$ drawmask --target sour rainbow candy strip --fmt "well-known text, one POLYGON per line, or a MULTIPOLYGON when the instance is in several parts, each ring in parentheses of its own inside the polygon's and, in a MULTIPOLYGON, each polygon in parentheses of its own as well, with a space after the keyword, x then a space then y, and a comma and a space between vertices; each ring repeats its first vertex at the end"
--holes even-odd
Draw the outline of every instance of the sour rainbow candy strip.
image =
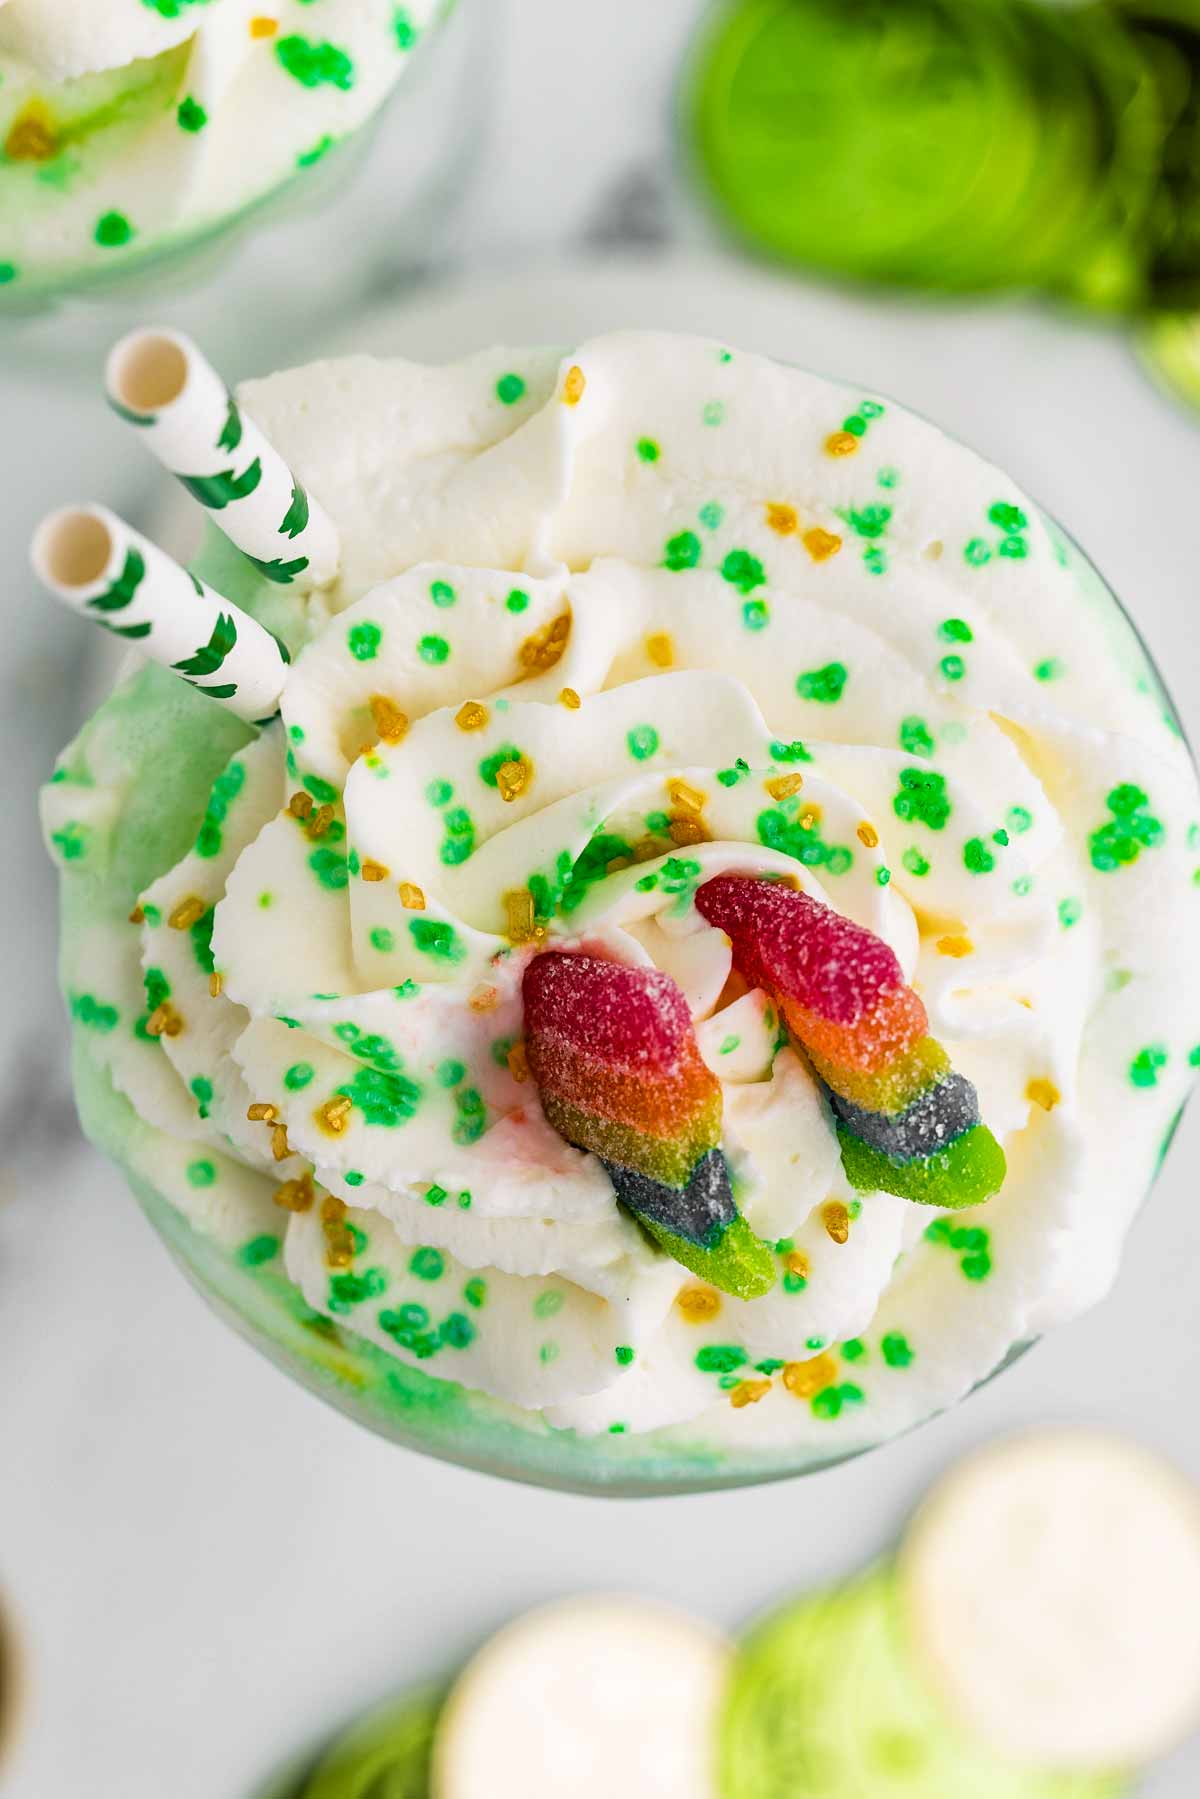
POLYGON ((523 981, 527 1059, 549 1124, 568 1141, 601 1157, 620 1199, 672 1258, 725 1291, 746 1299, 768 1291, 776 1279, 773 1256, 738 1212, 720 1142, 722 1118, 721 1086, 701 1058, 686 1001, 676 983, 666 974, 577 954, 548 952, 532 959, 523 981))
POLYGON ((906 983, 895 955, 879 937, 807 895, 782 885, 745 877, 721 876, 700 887, 695 902, 703 917, 730 936, 735 965, 744 978, 773 996, 789 1029, 807 1053, 833 1107, 846 1174, 859 1190, 890 1192, 920 1203, 955 1208, 981 1203, 1000 1189, 1006 1170, 1004 1151, 981 1120, 973 1084, 952 1070, 945 1051, 929 1034, 925 1005, 906 983))

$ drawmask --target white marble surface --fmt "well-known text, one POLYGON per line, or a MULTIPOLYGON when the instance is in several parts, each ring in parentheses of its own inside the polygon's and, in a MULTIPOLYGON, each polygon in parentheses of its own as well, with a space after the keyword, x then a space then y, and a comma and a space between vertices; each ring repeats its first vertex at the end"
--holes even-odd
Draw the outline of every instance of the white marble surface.
MULTIPOLYGON (((278 1757, 388 1687, 459 1659, 477 1637, 536 1599, 587 1587, 632 1588, 695 1606, 733 1627, 785 1589, 842 1573, 887 1544, 922 1487, 955 1455, 1001 1430, 1033 1422, 1086 1420, 1133 1431, 1200 1478, 1197 1163, 1200 1114, 1185 1121, 1162 1183, 1134 1233, 1114 1295, 963 1408, 876 1457, 806 1482, 738 1494, 654 1502, 600 1502, 518 1489, 412 1457, 373 1440, 290 1385, 224 1330, 185 1288, 114 1175, 80 1144, 65 1093, 58 1001, 52 983, 53 881, 38 846, 32 792, 82 707, 89 679, 75 622, 51 616, 24 575, 23 542, 49 504, 93 494, 144 519, 157 491, 138 454, 87 387, 54 385, 3 363, 0 343, 0 530, 11 572, 4 589, 0 746, 7 804, 0 925, 9 948, 0 1032, 0 1581, 26 1641, 28 1703, 3 1793, 27 1799, 241 1799, 278 1757)), ((916 404, 1010 468, 1088 547, 1135 612, 1194 731, 1200 728, 1196 523, 1200 432, 1152 392, 1121 336, 1012 306, 941 310, 864 301, 715 264, 569 267, 585 244, 703 247, 704 226, 681 205, 668 162, 672 73, 697 0, 609 0, 602 30, 584 0, 506 0, 494 74, 492 139, 455 231, 459 260, 483 278, 380 329, 396 348, 432 357, 493 337, 556 340, 613 324, 654 323, 704 330, 851 376, 916 404)), ((1200 1750, 1193 1744, 1145 1779, 1144 1799, 1190 1799, 1200 1788, 1200 1750)), ((302 295, 280 341, 302 335, 302 295)))

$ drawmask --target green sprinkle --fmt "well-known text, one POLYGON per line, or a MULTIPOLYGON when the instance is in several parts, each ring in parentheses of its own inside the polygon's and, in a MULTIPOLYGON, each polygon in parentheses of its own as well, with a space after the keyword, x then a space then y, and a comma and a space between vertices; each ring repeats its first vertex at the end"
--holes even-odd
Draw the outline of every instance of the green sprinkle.
POLYGON ((465 1078, 466 1070, 462 1062, 450 1058, 441 1062, 435 1072, 435 1077, 439 1085, 445 1088, 450 1088, 455 1086, 465 1078))
POLYGON ((914 1353, 904 1335, 898 1332, 889 1332, 882 1338, 880 1347, 884 1359, 888 1366, 895 1368, 906 1368, 914 1359, 914 1353))
POLYGON ((804 672, 799 675, 796 682, 796 691, 802 699, 820 704, 833 704, 840 700, 848 679, 848 671, 841 662, 832 662, 819 669, 804 672))
POLYGON ((614 1353, 617 1363, 622 1366, 628 1366, 634 1361, 636 1352, 633 1347, 623 1345, 615 1347, 614 1353))
POLYGON ((180 128, 189 133, 199 133, 207 123, 207 114, 203 106, 191 96, 187 96, 180 103, 177 110, 177 121, 180 128))
POLYGON ((455 964, 465 959, 466 950, 449 922, 418 918, 410 921, 409 930, 418 951, 432 959, 455 964))
POLYGON ((1156 1044, 1142 1049, 1134 1058, 1129 1067, 1129 1077, 1132 1084, 1139 1088, 1149 1088, 1157 1085, 1159 1073, 1168 1063, 1168 1054, 1164 1046, 1156 1044))
POLYGON ((331 134, 325 133, 307 150, 299 153, 296 159, 297 167, 302 169, 312 167, 324 158, 333 147, 336 140, 331 134))
POLYGON ((692 530, 685 530, 669 539, 665 545, 663 566, 670 570, 678 572, 693 568, 700 562, 702 551, 700 541, 692 530))
POLYGON ((705 528, 713 531, 717 530, 723 521, 724 515, 724 509, 716 502, 709 502, 700 508, 698 515, 699 521, 705 528))
POLYGON ((269 1234, 262 1234, 251 1239, 241 1246, 237 1252, 237 1259, 243 1265, 249 1267, 257 1267, 272 1259, 279 1249, 279 1238, 269 1234))
POLYGON ((430 584, 430 598, 436 607, 443 609, 453 606, 456 601, 456 592, 452 585, 442 580, 436 580, 430 584))
POLYGON ((560 1290, 548 1289, 537 1296, 533 1304, 533 1315, 541 1319, 553 1317, 562 1309, 564 1302, 564 1296, 560 1290))
POLYGON ((422 661, 431 666, 443 665, 450 657, 450 645, 443 637, 430 634, 422 637, 417 644, 417 652, 422 661))
POLYGON ((527 610, 531 599, 526 591, 516 588, 509 592, 505 601, 505 605, 508 612, 515 615, 520 614, 527 610))
POLYGON ((703 423, 707 426, 713 427, 718 426, 724 422, 725 414, 725 405, 720 401, 715 400, 707 403, 704 408, 702 414, 703 423))
POLYGON ((867 1353, 866 1346, 860 1338, 853 1338, 845 1341, 841 1346, 841 1355, 846 1361, 856 1362, 866 1357, 867 1353))
POLYGON ((976 837, 967 840, 963 847, 963 863, 969 872, 979 875, 991 872, 995 867, 995 858, 981 838, 976 837))
POLYGON ((1057 658, 1048 658, 1036 664, 1033 670, 1034 675, 1037 680, 1043 682, 1049 682, 1061 677, 1065 671, 1065 665, 1057 658))
POLYGON ((308 1086, 315 1077, 315 1070, 312 1064, 307 1062, 297 1062, 289 1067, 285 1072, 283 1078, 284 1086, 290 1091, 298 1091, 308 1086))
POLYGON ((974 639, 971 627, 963 619, 951 617, 945 620, 938 626, 938 636, 947 642, 971 643, 974 639))
POLYGON ((526 391, 526 381, 516 372, 510 372, 501 376, 496 383, 495 392, 501 403, 507 406, 513 405, 523 397, 526 391))
POLYGON ((449 782, 443 779, 435 779, 428 784, 425 791, 425 797, 430 804, 435 807, 444 806, 453 796, 453 787, 449 782))
POLYGON ((709 1345, 700 1349, 695 1356, 695 1366, 703 1373, 731 1373, 745 1364, 748 1358, 745 1350, 738 1345, 709 1345))
POLYGON ((934 831, 942 831, 951 815, 952 805, 946 794, 946 781, 944 775, 925 767, 903 768, 899 773, 899 790, 893 799, 893 809, 897 817, 906 822, 917 822, 934 831))
POLYGON ((659 737, 657 731, 651 726, 647 724, 633 728, 627 735, 627 745, 630 755, 637 761, 645 761, 654 755, 659 747, 659 737))
POLYGON ((421 1247, 414 1252, 409 1263, 409 1271, 419 1279, 430 1282, 440 1279, 444 1273, 445 1265, 443 1255, 434 1247, 421 1247))
POLYGON ((369 932, 369 941, 372 947, 378 951, 385 953, 391 952, 395 946, 394 932, 385 927, 376 927, 369 932))
POLYGON ((740 1035, 732 1034, 725 1037, 720 1046, 719 1054, 723 1056, 733 1053, 740 1045, 742 1041, 740 1035))
POLYGON ((467 1303, 475 1309, 481 1309, 485 1303, 486 1295, 486 1283, 482 1278, 474 1277, 467 1282, 463 1290, 463 1296, 467 1303))
POLYGON ((135 234, 134 227, 124 215, 116 211, 110 211, 101 216, 96 224, 94 234, 95 242, 102 247, 121 247, 129 243, 135 234))
POLYGON ((306 88, 313 89, 323 85, 331 85, 342 91, 349 91, 354 86, 354 67, 351 59, 345 51, 327 41, 316 42, 299 35, 290 35, 276 41, 275 51, 278 61, 288 74, 306 88))
POLYGON ((433 1207, 440 1207, 445 1201, 448 1196, 448 1191, 438 1183, 433 1183, 428 1186, 424 1195, 426 1203, 433 1207))
POLYGON ((770 612, 766 603, 758 600, 745 601, 742 610, 743 622, 747 629, 757 632, 765 628, 770 623, 770 612))
POLYGON ((3 261, 0 264, 0 285, 8 285, 16 280, 19 272, 17 266, 11 262, 3 261))
POLYGON ((907 754, 932 757, 936 748, 936 742, 925 721, 917 716, 910 716, 901 721, 899 733, 900 744, 907 754))
POLYGON ((539 1348, 539 1359, 543 1364, 547 1365, 558 1359, 559 1349, 557 1343, 547 1340, 539 1348))
POLYGON ((720 569, 721 576, 745 596, 757 586, 764 584, 766 577, 762 562, 745 549, 733 549, 725 556, 720 569))
POLYGON ((659 444, 649 437, 642 437, 636 443, 636 454, 643 463, 653 463, 659 460, 661 452, 659 444))
POLYGON ((213 1185, 217 1178, 217 1171, 213 1161, 202 1159, 191 1162, 187 1167, 186 1175, 189 1182, 193 1187, 204 1188, 213 1185))
POLYGON ((359 1187, 364 1184, 365 1176, 361 1171, 355 1170, 347 1170, 343 1177, 345 1184, 353 1188, 359 1187))
POLYGON ((372 661, 377 654, 382 638, 381 629, 375 624, 365 622, 352 626, 347 635, 347 643, 351 655, 360 662, 372 661))
POLYGON ((982 538, 973 538, 966 545, 964 551, 964 558, 969 566, 980 567, 990 561, 992 552, 987 543, 982 538))
POLYGON ((397 6, 393 19, 393 27, 398 49, 404 52, 410 51, 418 41, 419 32, 407 7, 397 6))
POLYGON ((1070 929, 1077 923, 1082 915, 1083 909, 1082 903, 1078 899, 1069 897, 1061 900, 1058 905, 1058 917, 1061 928, 1070 929))
POLYGON ((212 1082, 207 1077, 197 1076, 190 1083, 190 1090, 196 1099, 198 1116, 203 1120, 208 1118, 214 1094, 212 1082))
POLYGON ((956 654, 950 654, 940 659, 939 668, 944 678, 949 681, 956 682, 964 677, 966 670, 966 666, 962 657, 956 654))

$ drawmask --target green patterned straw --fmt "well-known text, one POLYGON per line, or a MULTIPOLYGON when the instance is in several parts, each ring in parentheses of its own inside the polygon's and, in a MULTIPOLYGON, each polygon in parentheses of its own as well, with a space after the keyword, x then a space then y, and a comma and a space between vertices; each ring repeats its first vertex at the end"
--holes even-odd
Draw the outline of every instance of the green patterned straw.
POLYGON ((170 330, 139 329, 126 336, 111 350, 106 369, 106 395, 117 414, 140 430, 148 447, 210 513, 226 536, 243 552, 263 577, 280 585, 324 586, 336 578, 341 554, 336 528, 317 502, 309 496, 257 425, 242 413, 226 385, 188 337, 170 330))
POLYGON ((35 532, 31 548, 33 570, 48 590, 70 607, 123 638, 250 723, 265 723, 277 710, 289 659, 286 648, 251 616, 213 591, 103 506, 68 507, 46 516, 35 532))

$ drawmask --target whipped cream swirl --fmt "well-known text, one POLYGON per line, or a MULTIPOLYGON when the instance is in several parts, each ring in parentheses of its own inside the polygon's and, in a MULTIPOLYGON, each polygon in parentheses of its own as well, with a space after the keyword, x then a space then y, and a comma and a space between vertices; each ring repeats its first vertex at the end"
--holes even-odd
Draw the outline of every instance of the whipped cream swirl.
POLYGON ((956 1398, 1022 1341, 1101 1294, 1191 1076, 1199 1010, 1196 781, 1171 715, 1132 634, 1087 564, 1009 479, 893 404, 705 341, 623 333, 567 356, 493 351, 446 370, 349 358, 249 384, 240 397, 339 525, 346 551, 342 584, 292 617, 296 655, 277 723, 238 751, 216 783, 190 854, 140 894, 139 952, 155 1029, 92 1035, 105 1066, 166 1152, 138 1152, 197 1224, 232 1245, 272 1242, 309 1305, 403 1360, 584 1432, 674 1426, 837 1449, 886 1436, 956 1398), (729 942, 696 912, 696 886, 721 871, 784 876, 888 941, 1009 1159, 1004 1189, 983 1208, 950 1217, 847 1185, 828 1107, 767 997, 732 978, 729 942), (715 1293, 657 1251, 618 1206, 603 1166, 549 1129, 522 1057, 521 977, 531 955, 566 945, 668 972, 683 990, 723 1096, 725 1145, 741 1210, 777 1256, 776 1286, 750 1302, 715 1293), (211 1145, 212 1182, 180 1181, 178 1143, 211 1145))

